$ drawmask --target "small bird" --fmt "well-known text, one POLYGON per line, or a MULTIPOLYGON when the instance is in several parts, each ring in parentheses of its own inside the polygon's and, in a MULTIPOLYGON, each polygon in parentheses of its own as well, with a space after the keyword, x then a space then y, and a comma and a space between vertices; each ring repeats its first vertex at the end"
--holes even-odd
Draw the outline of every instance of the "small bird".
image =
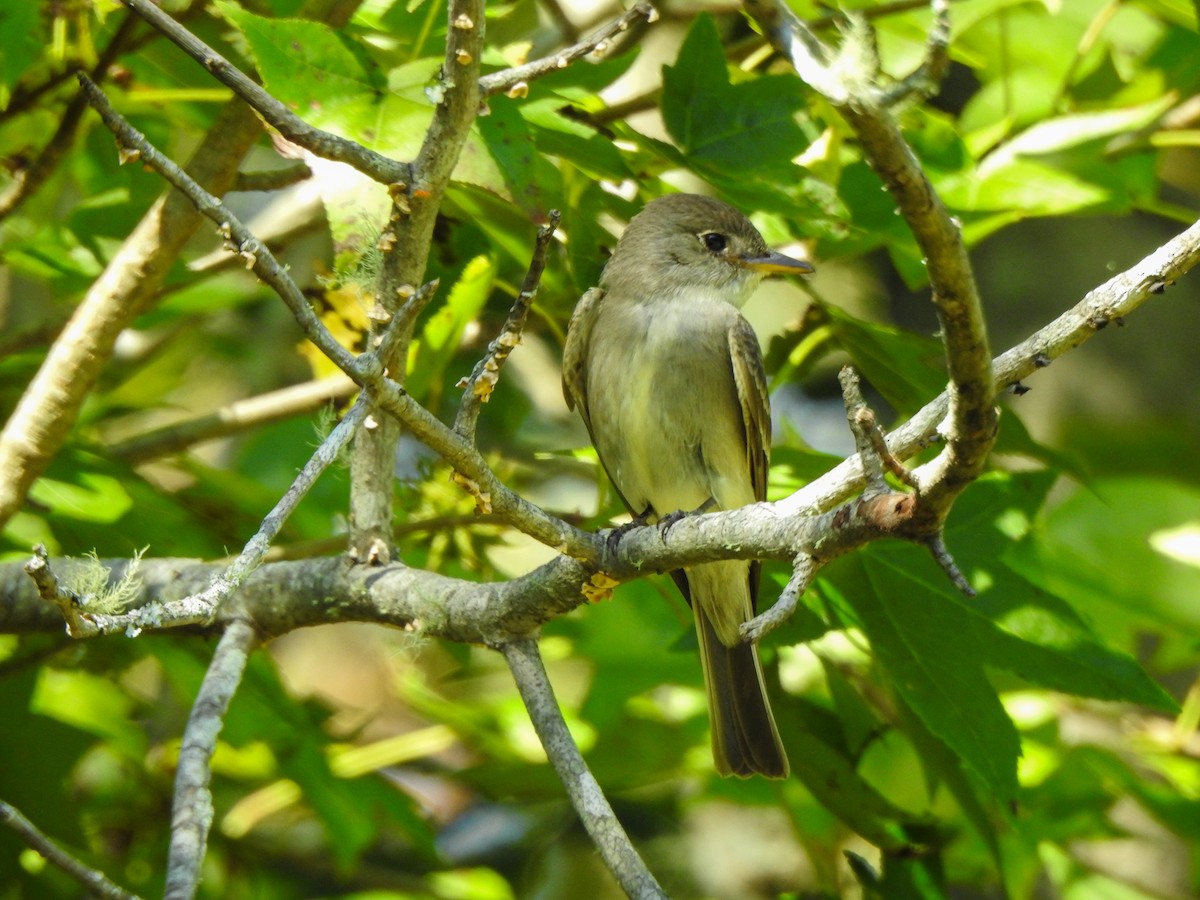
MULTIPOLYGON (((739 310, 765 275, 810 273, 811 264, 771 251, 758 231, 742 213, 722 201, 700 195, 672 194, 651 201, 630 222, 603 271, 599 286, 584 293, 571 318, 564 352, 563 387, 569 408, 578 408, 603 465, 627 509, 639 522, 670 522, 676 513, 734 509, 766 498, 771 429, 767 385, 758 338, 739 310)), ((787 777, 789 767, 767 698, 756 647, 741 640, 739 627, 754 615, 760 564, 737 560, 701 564, 671 574, 694 613, 708 699, 715 766, 720 775, 787 777)))

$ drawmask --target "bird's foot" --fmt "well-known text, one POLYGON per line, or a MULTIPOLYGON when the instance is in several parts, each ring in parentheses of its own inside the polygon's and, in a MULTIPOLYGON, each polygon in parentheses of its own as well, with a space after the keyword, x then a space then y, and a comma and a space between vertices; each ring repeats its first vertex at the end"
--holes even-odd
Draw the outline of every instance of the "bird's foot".
POLYGON ((682 520, 690 516, 708 512, 715 508, 716 504, 715 499, 711 497, 695 509, 690 511, 680 510, 667 514, 659 518, 658 524, 661 536, 665 539, 672 528, 682 520))
POLYGON ((606 538, 606 545, 609 553, 615 553, 623 536, 633 529, 646 526, 648 523, 647 518, 650 511, 648 510, 634 517, 631 521, 615 526, 608 531, 606 538))

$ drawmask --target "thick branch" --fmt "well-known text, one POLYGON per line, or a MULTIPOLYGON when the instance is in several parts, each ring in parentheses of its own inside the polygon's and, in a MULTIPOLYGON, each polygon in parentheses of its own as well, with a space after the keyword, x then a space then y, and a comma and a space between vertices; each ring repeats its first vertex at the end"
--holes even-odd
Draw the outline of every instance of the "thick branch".
POLYGON ((170 900, 190 900, 196 893, 213 815, 212 797, 209 785, 211 778, 211 761, 229 704, 241 680, 249 654, 256 641, 254 629, 246 622, 234 621, 225 629, 191 710, 181 744, 174 790, 170 847, 164 897, 170 900))
MULTIPOLYGON (((392 185, 392 210, 379 245, 385 249, 382 269, 376 292, 376 302, 385 317, 396 314, 404 298, 424 280, 437 213, 481 102, 478 81, 484 45, 485 13, 483 0, 451 0, 447 7, 448 24, 444 59, 436 88, 441 98, 407 182, 392 185)), ((386 417, 371 419, 356 440, 351 460, 350 557, 365 563, 385 563, 390 561, 395 459, 399 441, 399 425, 386 417)), ((395 340, 393 352, 382 360, 384 367, 395 383, 404 384, 412 324, 407 322, 395 340)))
MULTIPOLYGON (((858 135, 865 158, 880 176, 910 228, 924 256, 940 323, 950 379, 948 392, 950 420, 945 430, 946 448, 936 461, 922 469, 923 512, 932 527, 943 518, 956 495, 982 471, 996 432, 993 379, 981 302, 959 225, 936 194, 887 108, 894 98, 874 85, 877 72, 852 69, 846 60, 871 56, 851 51, 838 57, 784 4, 775 0, 747 0, 746 8, 764 27, 774 45, 791 60, 798 73, 837 108, 858 135)), ((945 70, 947 0, 931 0, 935 21, 929 38, 927 62, 911 78, 910 89, 924 89, 929 78, 945 70)), ((866 39, 852 32, 845 39, 850 42, 866 39)))
MULTIPOLYGON (((153 205, 84 297, 0 433, 0 511, 0 527, 18 510, 30 487, 65 441, 81 406, 113 350, 116 338, 153 300, 172 263, 201 220, 189 200, 170 191, 153 205)), ((223 194, 232 184, 240 161, 261 131, 256 117, 241 104, 226 106, 188 165, 194 179, 216 194, 223 194)))
POLYGON ((508 664, 535 729, 551 763, 563 784, 570 800, 606 864, 626 894, 632 898, 663 898, 667 897, 641 859, 579 751, 564 720, 540 656, 536 639, 526 638, 499 646, 508 664))

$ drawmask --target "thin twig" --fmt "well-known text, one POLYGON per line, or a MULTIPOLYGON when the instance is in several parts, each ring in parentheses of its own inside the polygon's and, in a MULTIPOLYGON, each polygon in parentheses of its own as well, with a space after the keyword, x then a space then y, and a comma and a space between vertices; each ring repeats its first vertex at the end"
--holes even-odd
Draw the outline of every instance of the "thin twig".
POLYGON ((549 247, 561 218, 559 210, 549 210, 548 222, 539 228, 531 261, 520 290, 512 306, 500 333, 488 346, 488 352, 474 368, 470 376, 461 380, 456 386, 464 390, 453 429, 457 433, 474 443, 476 427, 482 404, 488 401, 498 382, 501 370, 513 349, 520 343, 528 312, 536 296, 546 264, 549 247))
POLYGON ((293 185, 312 177, 312 171, 308 165, 302 162, 297 162, 290 165, 275 169, 253 172, 240 172, 231 191, 240 192, 263 192, 276 191, 293 185))
POLYGON ((164 897, 168 900, 191 900, 197 889, 213 815, 212 797, 210 789, 211 761, 229 704, 241 680, 250 652, 257 640, 255 630, 248 622, 234 620, 224 631, 191 710, 180 748, 173 800, 171 834, 164 897))
POLYGON ((236 248, 248 267, 284 300, 308 338, 343 371, 352 371, 355 361, 353 355, 336 340, 314 312, 296 284, 270 251, 219 199, 203 189, 177 165, 154 147, 147 139, 114 110, 104 94, 88 77, 80 73, 79 81, 90 103, 116 137, 124 157, 147 164, 190 200, 201 214, 217 224, 222 233, 236 248))
POLYGON ((934 20, 927 37, 925 56, 918 68, 882 93, 883 104, 890 106, 916 97, 927 98, 936 95, 949 68, 950 25, 949 20, 949 0, 930 0, 929 4, 933 10, 934 20))
POLYGON ((14 807, 0 799, 0 822, 8 826, 20 836, 24 841, 47 861, 80 883, 92 896, 110 900, 139 900, 138 896, 125 890, 108 879, 103 873, 86 866, 59 847, 14 807))
POLYGON ((807 590, 818 569, 814 559, 807 553, 799 553, 793 561, 793 571, 778 600, 768 609, 741 625, 739 631, 742 641, 751 643, 759 641, 768 633, 789 619, 796 609, 800 598, 807 590))
POLYGON ((485 97, 504 92, 519 90, 519 86, 551 73, 565 68, 573 62, 590 54, 602 54, 611 40, 641 22, 651 23, 658 17, 655 10, 648 2, 639 2, 620 17, 604 26, 587 38, 550 56, 482 77, 479 82, 481 95, 485 97))
POLYGON ((407 165, 370 150, 360 144, 314 127, 302 120, 218 53, 148 0, 120 0, 123 4, 136 12, 199 63, 216 79, 231 89, 283 136, 320 157, 346 163, 379 183, 388 184, 407 180, 409 169, 407 165))
MULTIPOLYGON (((995 391, 1000 391, 1045 369, 1051 362, 1096 336, 1108 323, 1129 316, 1148 300, 1158 296, 1200 262, 1200 220, 1145 257, 1087 294, 1081 301, 1020 343, 995 358, 993 365, 995 391)), ((861 489, 863 482, 860 462, 854 455, 778 504, 782 513, 801 514, 830 508, 861 489)), ((908 421, 887 436, 887 447, 897 459, 907 459, 939 439, 949 409, 949 395, 945 392, 927 404, 908 421)))
POLYGON ((523 638, 500 646, 538 736, 576 811, 609 869, 630 898, 667 898, 665 894, 636 851, 579 751, 564 720, 541 659, 535 638, 523 638))
POLYGON ((72 636, 79 637, 123 631, 132 636, 147 628, 160 628, 168 624, 175 625, 204 624, 212 621, 218 608, 261 564, 272 542, 287 519, 323 472, 341 453, 365 419, 369 403, 364 395, 329 434, 307 462, 288 489, 264 519, 257 533, 247 542, 242 551, 205 589, 169 603, 147 606, 122 614, 88 615, 85 610, 75 617, 79 633, 72 632, 72 636))

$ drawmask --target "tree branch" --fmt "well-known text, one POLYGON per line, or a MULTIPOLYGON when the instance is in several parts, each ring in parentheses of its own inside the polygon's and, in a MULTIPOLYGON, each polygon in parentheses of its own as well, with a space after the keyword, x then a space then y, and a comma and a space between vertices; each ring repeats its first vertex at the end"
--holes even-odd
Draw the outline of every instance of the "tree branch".
POLYGON ((480 94, 485 97, 504 92, 517 92, 530 81, 566 67, 577 60, 594 53, 603 53, 611 40, 640 22, 651 23, 657 19, 657 12, 649 3, 639 2, 615 20, 604 26, 587 38, 550 56, 508 69, 483 76, 479 81, 480 94))
MULTIPOLYGON (((151 207, 85 295, 0 432, 0 470, 6 474, 0 481, 0 528, 22 506, 28 490, 65 441, 83 403, 113 351, 117 336, 156 300, 169 268, 201 221, 190 200, 168 191, 151 207)), ((227 104, 193 155, 188 167, 192 178, 216 195, 223 195, 233 183, 242 158, 262 131, 257 117, 241 103, 227 104)), ((301 15, 327 15, 331 22, 342 22, 358 0, 310 0, 301 15)))
MULTIPOLYGON (((31 485, 63 444, 86 397, 98 379, 100 371, 112 353, 117 336, 152 302, 172 263, 199 223, 200 217, 188 200, 169 191, 153 205, 90 288, 44 361, 0 433, 0 501, 0 527, 19 509, 31 485)), ((243 105, 226 105, 188 165, 195 179, 219 195, 225 192, 234 180, 239 162, 261 131, 257 119, 243 105)))
POLYGON ((212 796, 209 787, 211 776, 211 761, 229 704, 241 680, 250 652, 256 641, 255 631, 248 622, 234 620, 224 631, 192 708, 181 744, 175 782, 170 845, 164 897, 170 900, 189 900, 195 895, 213 816, 212 796))
POLYGON ((579 751, 563 718, 541 659, 535 638, 526 638, 503 644, 498 648, 508 664, 537 734, 577 813, 607 866, 630 898, 664 898, 668 897, 640 858, 579 751))
MULTIPOLYGON (((981 472, 995 437, 997 416, 994 404, 994 383, 981 302, 959 225, 938 197, 887 108, 897 98, 876 86, 875 56, 865 45, 872 36, 851 28, 839 53, 829 48, 784 4, 775 0, 746 0, 747 11, 761 23, 775 46, 791 61, 801 77, 833 104, 857 133, 865 157, 893 197, 923 253, 941 329, 949 375, 949 419, 944 432, 946 446, 939 457, 915 473, 923 489, 919 516, 929 534, 936 532, 958 493, 981 472)), ((948 0, 931 0, 934 17, 925 63, 903 84, 901 94, 928 89, 928 79, 945 71, 948 0)))
POLYGON ((59 847, 14 807, 0 799, 0 822, 8 826, 15 832, 32 848, 47 861, 80 883, 92 896, 110 900, 139 900, 138 896, 125 890, 111 881, 101 872, 89 868, 59 847))
POLYGON ((408 176, 408 166, 370 150, 358 143, 316 128, 306 123, 201 40, 148 0, 120 0, 124 5, 134 11, 188 54, 252 108, 261 114, 264 120, 286 138, 321 157, 346 163, 379 183, 387 184, 405 180, 408 176))
MULTIPOLYGON (((603 536, 582 532, 532 506, 500 485, 475 450, 402 392, 384 388, 382 405, 403 418, 418 439, 423 440, 461 471, 478 474, 501 502, 492 501, 505 520, 550 546, 562 546, 586 565, 564 556, 509 582, 479 584, 395 565, 373 570, 348 565, 338 558, 276 563, 257 569, 217 615, 222 622, 237 614, 253 621, 263 634, 271 635, 331 621, 371 621, 403 627, 418 627, 426 634, 469 643, 500 643, 524 635, 585 602, 580 589, 591 571, 602 570, 622 579, 718 559, 757 558, 794 561, 800 548, 812 548, 814 559, 827 560, 832 554, 875 538, 895 513, 888 503, 912 500, 909 495, 888 493, 871 501, 877 505, 849 530, 836 509, 822 514, 863 488, 861 460, 854 456, 789 497, 775 503, 684 518, 664 537, 656 527, 636 528, 623 535, 615 554, 609 550, 603 536)), ((1105 323, 1127 316, 1200 262, 1200 221, 1133 266, 1092 291, 1073 308, 996 360, 997 386, 1023 379, 1095 335, 1105 323)), ((19 563, 0 566, 0 634, 61 629, 62 614, 39 598, 36 587, 19 563)), ((224 566, 185 560, 143 560, 140 573, 142 605, 166 605, 204 590, 224 566)), ((948 405, 945 394, 888 437, 888 449, 903 459, 934 440, 948 405)), ((131 624, 128 618, 91 616, 92 634, 122 631, 131 624)), ((129 560, 105 561, 112 569, 111 583, 122 579, 129 560)), ((83 563, 54 563, 61 574, 83 563)), ((152 617, 140 627, 155 627, 152 617)))
MULTIPOLYGON (((997 393, 1041 371, 1054 360, 1096 336, 1108 323, 1125 318, 1200 263, 1200 220, 1125 271, 1118 274, 1090 292, 1069 310, 993 361, 994 389, 997 393)), ((824 510, 850 496, 863 486, 861 463, 855 455, 778 504, 785 511, 800 513, 824 510)), ((939 439, 949 409, 949 394, 943 393, 926 405, 908 421, 890 433, 886 442, 892 455, 905 460, 939 439)))
MULTIPOLYGON (((448 3, 446 44, 443 62, 434 92, 440 99, 407 182, 391 185, 392 208, 380 242, 384 261, 374 297, 385 321, 424 279, 438 210, 480 105, 479 74, 484 45, 485 11, 483 0, 452 0, 448 3)), ((400 424, 385 417, 375 422, 374 416, 355 441, 351 461, 350 540, 348 552, 351 558, 367 564, 387 563, 391 558, 395 458, 399 444, 400 424)), ((404 385, 412 330, 410 319, 396 335, 393 351, 381 360, 394 383, 404 385)))
POLYGON ((489 344, 487 354, 474 368, 470 376, 462 380, 457 386, 464 390, 454 426, 455 432, 474 443, 476 426, 482 403, 488 401, 498 381, 501 370, 511 352, 520 342, 528 312, 536 295, 545 266, 550 243, 561 219, 561 212, 552 209, 548 215, 549 222, 539 228, 531 261, 521 288, 499 335, 489 344))

